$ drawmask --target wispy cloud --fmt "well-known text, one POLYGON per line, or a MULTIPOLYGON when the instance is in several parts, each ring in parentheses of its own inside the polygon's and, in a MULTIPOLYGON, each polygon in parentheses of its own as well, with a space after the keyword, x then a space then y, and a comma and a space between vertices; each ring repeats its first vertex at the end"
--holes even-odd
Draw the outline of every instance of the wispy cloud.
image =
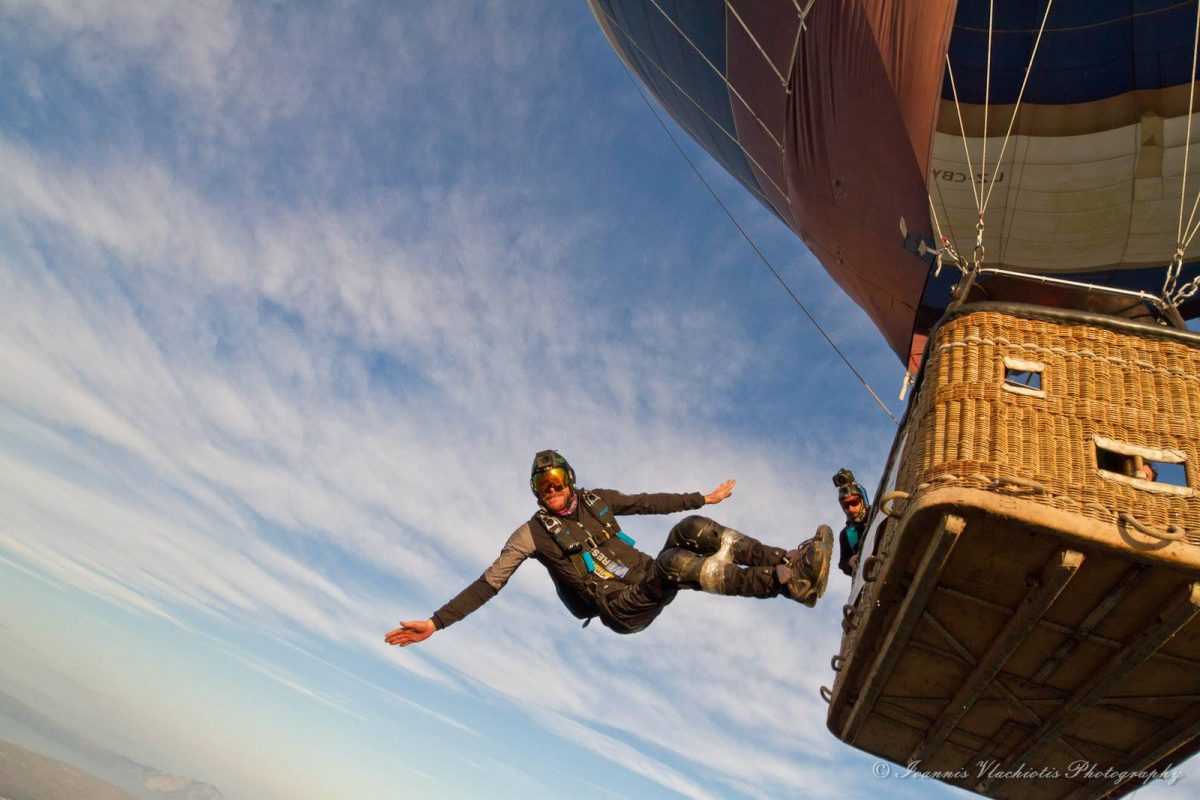
MULTIPOLYGON (((601 345, 599 370, 586 385, 557 379, 595 360, 585 339, 558 337, 555 317, 531 321, 518 310, 534 288, 520 277, 481 294, 472 278, 496 251, 452 223, 432 234, 464 254, 431 273, 426 262, 390 254, 382 233, 359 228, 353 237, 335 214, 311 226, 265 219, 252 235, 155 169, 151 181, 125 170, 91 175, 55 169, 11 145, 0 152, 26 189, 10 196, 8 215, 130 259, 120 278, 140 291, 132 296, 93 290, 81 300, 60 285, 81 279, 68 267, 10 273, 20 289, 12 301, 13 334, 7 346, 22 387, 55 384, 51 397, 80 399, 46 405, 41 391, 12 391, 9 408, 25 419, 80 432, 132 483, 136 475, 153 476, 157 489, 137 491, 134 509, 125 486, 91 486, 95 472, 69 486, 48 473, 24 482, 27 503, 44 514, 30 525, 49 546, 73 550, 79 530, 94 530, 93 563, 146 596, 234 619, 282 617, 310 632, 345 642, 364 628, 362 604, 325 568, 301 562, 282 548, 310 541, 409 585, 412 599, 434 605, 451 594, 485 564, 503 538, 496 519, 521 520, 521 494, 500 487, 517 482, 525 460, 509 456, 543 446, 532 418, 546 409, 536 398, 551 392, 559 405, 610 435, 595 457, 579 462, 590 474, 616 476, 632 489, 654 488, 678 461, 680 489, 714 484, 726 475, 708 466, 747 449, 744 442, 693 439, 694 425, 664 427, 665 419, 711 420, 708 396, 680 387, 730 384, 739 370, 737 326, 726 322, 674 331, 660 312, 649 308, 634 319, 659 345, 651 362, 632 357, 633 342, 601 345), (675 369, 671 351, 711 335, 727 351, 716 369, 675 369), (388 368, 419 378, 381 397, 372 387, 370 358, 390 357, 388 368), (212 329, 217 315, 224 326, 247 332, 227 356, 212 329), (125 208, 117 198, 117 183, 160 198, 125 208), (187 283, 193 299, 184 306, 165 295, 167 284, 187 283), (276 277, 281 269, 299 280, 307 263, 316 274, 302 285, 276 277), (476 485, 447 484, 441 477, 475 475, 476 485), (49 321, 39 309, 78 308, 49 321), (189 253, 195 264, 171 259, 172 252, 189 253), (215 312, 205 298, 222 298, 224 308, 215 312), (563 352, 543 351, 543 342, 558 342, 563 352)), ((492 687, 549 708, 584 714, 568 685, 549 690, 528 654, 565 657, 540 623, 541 639, 522 631, 511 654, 456 629, 439 658, 492 687)), ((776 533, 778 504, 802 508, 764 453, 750 454, 743 491, 759 501, 738 526, 776 533)), ((744 651, 710 642, 702 675, 712 687, 745 680, 744 651)), ((762 712, 710 692, 707 701, 677 697, 678 707, 703 710, 742 724, 762 712)), ((604 318, 564 285, 559 295, 585 327, 604 318)), ((736 771, 739 748, 723 744, 687 748, 736 771)), ((681 718, 664 707, 664 719, 722 736, 720 724, 681 718)), ((595 450, 596 438, 568 428, 564 449, 595 450)), ((783 631, 743 605, 733 623, 783 631)), ((663 663, 663 676, 697 671, 695 664, 663 663)), ((67 439, 60 455, 74 462, 76 443, 67 439)), ((547 613, 540 604, 518 610, 538 618, 547 613)), ((788 684, 776 678, 770 685, 783 695, 788 684)), ((761 691, 762 709, 779 704, 761 691)), ((793 530, 784 545, 809 534, 793 530)), ((637 702, 654 693, 639 686, 637 702)), ((670 642, 685 651, 696 642, 670 642)))
MULTIPOLYGON (((584 483, 628 490, 707 490, 732 473, 740 480, 735 499, 714 511, 722 521, 778 545, 808 537, 827 501, 807 487, 827 485, 828 457, 792 444, 801 434, 835 444, 837 435, 790 422, 793 403, 821 401, 821 419, 838 418, 825 375, 787 378, 788 395, 777 390, 795 321, 751 318, 720 293, 741 289, 716 266, 690 269, 711 257, 686 224, 660 217, 661 246, 644 253, 624 209, 601 198, 615 143, 590 108, 578 109, 581 76, 543 66, 593 44, 594 31, 537 28, 551 10, 520 11, 507 4, 440 4, 411 13, 327 7, 292 17, 286 9, 213 2, 178 9, 99 3, 12 4, 10 42, 25 55, 15 104, 39 110, 69 83, 80 96, 71 113, 119 121, 138 135, 111 137, 76 119, 77 142, 12 127, 0 130, 0 373, 0 548, 6 561, 140 615, 146 613, 225 643, 229 632, 271 629, 272 639, 309 654, 336 646, 361 666, 325 665, 473 742, 475 729, 420 694, 421 686, 509 699, 547 729, 688 797, 724 794, 688 776, 692 769, 731 792, 777 795, 835 757, 816 692, 837 644, 834 610, 684 594, 652 629, 631 639, 576 626, 532 562, 480 614, 414 650, 387 650, 380 639, 397 617, 424 616, 476 577, 531 509, 524 478, 532 452, 553 445, 572 455, 584 483), (579 697, 581 680, 641 715, 613 720, 579 697), (383 662, 397 668, 401 693, 363 676, 383 662)), ((370 714, 261 655, 244 656, 247 668, 345 716, 370 714)), ((672 519, 630 520, 645 549, 658 550, 672 519)))
POLYGON ((716 797, 698 783, 652 759, 625 743, 557 714, 538 712, 535 716, 547 729, 588 749, 605 755, 625 768, 642 775, 682 795, 699 800, 716 797))
POLYGON ((283 674, 278 670, 262 663, 255 659, 244 657, 239 657, 243 664, 251 670, 283 686, 308 698, 363 722, 367 722, 368 718, 350 708, 342 702, 323 693, 303 685, 296 680, 283 674))

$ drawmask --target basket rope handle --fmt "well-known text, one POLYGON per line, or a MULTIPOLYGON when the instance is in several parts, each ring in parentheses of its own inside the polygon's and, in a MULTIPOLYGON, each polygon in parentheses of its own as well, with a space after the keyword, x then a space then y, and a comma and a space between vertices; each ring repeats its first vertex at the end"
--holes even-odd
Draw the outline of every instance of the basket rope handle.
POLYGON ((989 487, 995 489, 1019 489, 1026 490, 1039 495, 1044 495, 1049 493, 1046 487, 1042 484, 1036 481, 1029 479, 1010 476, 1002 476, 992 481, 989 487))
POLYGON ((868 583, 873 582, 878 578, 883 561, 881 557, 877 555, 871 555, 863 562, 862 569, 863 580, 868 583))
POLYGON ((886 515, 893 518, 899 518, 903 512, 898 510, 892 505, 892 501, 899 500, 907 501, 910 497, 909 493, 902 491, 893 491, 885 494, 880 498, 880 511, 886 515))
POLYGON ((1185 530, 1175 525, 1168 525, 1165 531, 1157 531, 1141 523, 1130 512, 1120 512, 1118 516, 1120 520, 1145 535, 1164 541, 1170 542, 1183 540, 1185 536, 1185 530))

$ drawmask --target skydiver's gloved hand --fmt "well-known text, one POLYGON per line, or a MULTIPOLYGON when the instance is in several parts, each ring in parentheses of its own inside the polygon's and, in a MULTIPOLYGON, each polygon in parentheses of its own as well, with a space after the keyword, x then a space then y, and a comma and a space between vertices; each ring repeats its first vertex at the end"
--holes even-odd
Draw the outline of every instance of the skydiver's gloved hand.
POLYGON ((401 621, 400 626, 388 632, 385 636, 385 642, 390 645, 397 645, 402 647, 421 642, 430 637, 437 629, 431 618, 418 621, 401 621))
POLYGON ((736 484, 736 480, 731 478, 726 480, 710 493, 706 494, 704 497, 705 504, 716 504, 731 496, 733 488, 736 484))

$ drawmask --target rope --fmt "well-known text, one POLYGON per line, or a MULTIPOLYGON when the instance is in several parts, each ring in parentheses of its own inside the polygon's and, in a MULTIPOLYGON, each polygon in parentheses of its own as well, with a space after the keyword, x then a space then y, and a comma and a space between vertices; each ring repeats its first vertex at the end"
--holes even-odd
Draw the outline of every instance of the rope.
MULTIPOLYGON (((963 119, 951 62, 947 53, 946 60, 948 75, 951 85, 955 108, 960 127, 960 132, 967 164, 970 181, 976 205, 977 211, 981 209, 981 199, 975 184, 975 175, 970 156, 968 140, 963 119)), ((985 131, 985 142, 986 140, 986 129, 985 131)))
MULTIPOLYGON (((989 136, 988 118, 990 106, 990 90, 992 47, 994 38, 993 24, 994 10, 994 0, 989 0, 988 40, 986 60, 985 79, 985 91, 982 152, 981 158, 980 193, 983 194, 987 178, 987 147, 989 136)), ((983 215, 986 205, 986 200, 979 204, 979 240, 976 247, 982 247, 982 237, 983 215)))
MULTIPOLYGON (((938 232, 939 240, 952 252, 956 265, 962 268, 962 260, 959 256, 957 250, 957 237, 953 227, 953 221, 949 214, 949 210, 943 195, 941 181, 936 179, 934 183, 942 208, 947 211, 947 227, 949 231, 949 237, 945 237, 941 232, 935 210, 932 214, 935 224, 938 225, 938 232)), ((931 207, 933 203, 932 197, 930 197, 931 207)))
MULTIPOLYGON (((1048 0, 1046 7, 1025 72, 1023 80, 997 162, 997 167, 1001 164, 1023 100, 1023 96, 1030 76, 1042 36, 1044 32, 1053 0, 1048 0)), ((994 181, 989 187, 982 204, 981 213, 985 213, 995 185, 994 181)), ((987 133, 985 124, 985 147, 987 133)))
POLYGON ((1189 284, 1176 291, 1176 284, 1181 274, 1186 250, 1195 234, 1200 228, 1200 222, 1193 228, 1193 224, 1200 201, 1199 191, 1185 226, 1183 219, 1183 213, 1186 199, 1188 174, 1196 79, 1197 57, 1200 52, 1200 4, 1198 4, 1194 37, 1193 56, 1184 154, 1179 217, 1177 225, 1177 247, 1173 258, 1167 270, 1162 291, 1162 301, 1171 307, 1176 309, 1182 301, 1194 295, 1200 284, 1200 274, 1189 284))
MULTIPOLYGON (((797 29, 789 62, 788 69, 788 75, 795 75, 795 68, 798 56, 800 39, 805 28, 803 19, 797 29)), ((785 88, 788 95, 791 95, 793 90, 792 82, 789 80, 785 88)))
POLYGON ((1050 493, 1047 488, 1039 482, 1031 479, 1008 476, 1001 476, 990 482, 989 487, 991 489, 1012 491, 1019 492, 1027 492, 1038 495, 1046 495, 1050 493))
POLYGON ((749 27, 735 9, 731 0, 726 0, 725 4, 727 9, 749 37, 764 59, 777 76, 782 86, 787 89, 787 80, 776 66, 768 54, 749 27))
POLYGON ((674 146, 715 201, 758 257, 803 313, 888 417, 899 426, 899 421, 837 345, 804 304, 783 279, 779 273, 748 234, 706 179, 665 123, 631 72, 627 68, 626 73, 649 110, 674 146))
MULTIPOLYGON (((1198 4, 1194 38, 1193 57, 1189 95, 1189 102, 1184 155, 1179 218, 1177 226, 1177 246, 1183 243, 1185 227, 1183 221, 1183 211, 1185 202, 1193 115, 1193 109, 1197 62, 1197 55, 1200 49, 1200 4, 1198 4)), ((1195 204, 1188 220, 1186 229, 1190 230, 1196 211, 1195 204)), ((1200 203, 1200 192, 1197 196, 1197 203, 1200 203)))
POLYGON ((1165 531, 1158 531, 1140 522, 1130 512, 1120 512, 1118 516, 1121 521, 1142 533, 1165 542, 1186 541, 1186 531, 1175 525, 1167 524, 1165 531))
POLYGON ((771 130, 758 116, 741 94, 722 71, 708 59, 708 58, 675 21, 659 4, 656 0, 649 0, 656 10, 669 22, 679 35, 720 78, 727 88, 742 104, 763 130, 768 135, 779 150, 783 152, 783 146, 771 130))
MULTIPOLYGON (((794 5, 799 16, 799 22, 793 44, 791 55, 789 62, 787 73, 790 76, 795 74, 795 67, 798 56, 800 38, 803 32, 807 29, 806 20, 808 14, 815 0, 809 0, 805 6, 801 8, 799 0, 793 0, 794 5)), ((790 95, 793 89, 790 78, 786 85, 786 92, 790 95)))
MULTIPOLYGON (((688 94, 644 49, 640 47, 629 32, 608 12, 604 11, 605 17, 646 60, 686 99, 718 130, 726 136, 776 189, 785 201, 790 204, 790 199, 786 191, 775 182, 767 171, 739 141, 736 136, 728 131, 714 118, 707 111, 702 105, 688 94)), ((765 202, 768 201, 757 190, 751 189, 765 202)))
MULTIPOLYGON (((981 197, 982 184, 983 180, 982 165, 980 176, 981 185, 977 189, 975 181, 975 173, 970 157, 968 137, 967 137, 951 63, 948 52, 946 56, 947 69, 951 84, 960 130, 970 181, 977 212, 976 239, 975 248, 973 253, 974 267, 978 268, 982 255, 983 217, 981 197)), ((984 139, 984 154, 986 158, 986 133, 987 105, 985 96, 984 139)), ((990 35, 989 37, 989 55, 990 53, 990 35)))
MULTIPOLYGON (((938 241, 938 246, 935 252, 936 262, 934 273, 935 277, 939 275, 943 264, 943 256, 949 255, 956 267, 965 272, 963 261, 956 248, 956 244, 942 234, 940 222, 932 196, 927 194, 930 206, 931 218, 934 224, 936 236, 938 241)), ((938 188, 940 197, 940 185, 936 184, 938 188)), ((945 205, 943 198, 943 206, 945 205)))
POLYGON ((903 512, 895 508, 892 502, 897 500, 906 501, 910 499, 910 493, 898 490, 887 493, 880 498, 879 506, 879 510, 887 516, 894 518, 899 518, 903 516, 903 512))
POLYGON ((949 243, 943 234, 932 195, 927 194, 929 202, 932 221, 933 221, 937 238, 940 246, 949 243))
MULTIPOLYGON (((947 53, 946 62, 962 138, 972 190, 977 209, 976 240, 972 259, 974 268, 979 268, 984 256, 983 238, 985 227, 985 215, 996 182, 988 177, 987 156, 989 136, 990 91, 992 54, 994 38, 994 0, 990 0, 987 34, 987 49, 985 79, 985 89, 981 160, 978 189, 969 149, 969 144, 951 62, 947 53)), ((1022 83, 996 163, 997 167, 1002 163, 1022 104, 1024 95, 1040 43, 1045 30, 1053 0, 1048 0, 1026 68, 1022 83)))

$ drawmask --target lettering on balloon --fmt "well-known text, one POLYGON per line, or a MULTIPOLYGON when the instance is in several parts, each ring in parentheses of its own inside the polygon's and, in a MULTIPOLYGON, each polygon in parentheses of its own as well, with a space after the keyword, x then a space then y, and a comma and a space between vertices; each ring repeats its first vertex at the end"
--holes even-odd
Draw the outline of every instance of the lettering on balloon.
MULTIPOLYGON (((968 179, 968 173, 962 171, 950 170, 934 170, 933 175, 934 179, 945 183, 966 183, 968 179)), ((997 173, 977 173, 975 177, 976 182, 982 183, 986 182, 995 183, 1000 183, 1004 181, 1006 174, 1002 171, 997 173)))

